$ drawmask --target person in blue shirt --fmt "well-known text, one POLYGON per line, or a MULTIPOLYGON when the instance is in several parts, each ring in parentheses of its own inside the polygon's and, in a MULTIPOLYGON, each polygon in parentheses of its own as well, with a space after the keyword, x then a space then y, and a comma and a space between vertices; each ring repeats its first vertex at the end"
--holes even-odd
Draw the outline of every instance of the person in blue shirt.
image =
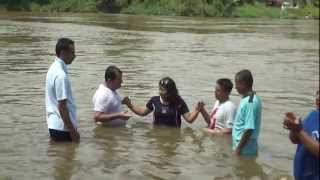
POLYGON ((252 75, 250 71, 245 69, 238 72, 235 76, 235 87, 240 95, 242 95, 242 98, 239 104, 233 126, 232 133, 233 150, 236 155, 257 155, 258 151, 258 139, 260 131, 261 117, 262 107, 260 97, 256 95, 252 88, 253 84, 253 79, 252 75))
POLYGON ((283 127, 289 130, 290 132, 289 138, 293 144, 297 144, 296 154, 294 160, 294 176, 296 180, 319 180, 320 176, 319 177, 320 165, 319 167, 320 160, 319 156, 320 152, 319 145, 319 112, 320 106, 319 89, 317 92, 315 103, 316 101, 316 109, 311 111, 302 123, 301 118, 297 118, 292 112, 286 112, 283 122, 283 127))

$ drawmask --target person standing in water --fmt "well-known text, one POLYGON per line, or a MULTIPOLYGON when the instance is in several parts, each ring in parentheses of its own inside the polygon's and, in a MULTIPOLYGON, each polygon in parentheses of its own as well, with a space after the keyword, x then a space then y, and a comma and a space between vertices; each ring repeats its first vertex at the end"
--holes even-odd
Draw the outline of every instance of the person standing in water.
POLYGON ((79 141, 80 137, 77 128, 77 124, 76 107, 73 96, 70 83, 67 69, 67 65, 71 64, 75 57, 75 49, 74 42, 70 39, 66 38, 62 38, 57 41, 56 47, 56 56, 55 60, 52 64, 48 70, 46 77, 45 97, 46 99, 46 116, 50 137, 54 141, 79 141))
POLYGON ((235 80, 236 88, 238 92, 242 97, 238 107, 232 131, 233 148, 235 155, 253 155, 253 156, 258 154, 258 140, 260 132, 261 116, 262 110, 262 106, 260 98, 253 90, 253 77, 250 71, 245 69, 238 72, 235 76, 235 80))
POLYGON ((150 98, 145 107, 139 107, 133 104, 129 98, 125 97, 123 101, 128 107, 132 111, 136 114, 141 116, 145 116, 152 112, 153 112, 153 123, 156 125, 164 125, 176 127, 181 127, 181 116, 189 123, 193 123, 197 117, 199 113, 199 107, 190 113, 187 105, 183 99, 179 96, 178 90, 174 81, 169 77, 164 77, 159 82, 159 96, 155 96, 150 98))
POLYGON ((200 111, 204 119, 208 126, 203 130, 211 134, 231 134, 233 125, 234 118, 236 113, 236 107, 234 103, 230 100, 229 96, 232 90, 233 86, 231 80, 226 78, 221 78, 223 79, 218 79, 216 82, 215 91, 214 91, 216 99, 217 99, 210 113, 210 115, 204 107, 204 104, 201 100, 200 105, 200 111))
POLYGON ((104 83, 100 84, 94 95, 92 101, 93 99, 94 111, 93 118, 97 124, 110 125, 114 125, 118 126, 121 125, 125 125, 126 121, 132 116, 125 111, 123 111, 121 98, 116 90, 120 88, 123 81, 122 78, 122 71, 118 67, 114 66, 108 66, 105 72, 105 79, 104 83))
POLYGON ((289 137, 292 143, 297 145, 296 153, 294 160, 294 175, 295 179, 300 180, 319 180, 320 156, 319 141, 320 125, 319 120, 320 102, 319 91, 318 89, 315 99, 316 109, 312 110, 306 117, 302 123, 301 118, 297 118, 296 115, 291 112, 286 112, 283 122, 283 127, 290 131, 289 137))

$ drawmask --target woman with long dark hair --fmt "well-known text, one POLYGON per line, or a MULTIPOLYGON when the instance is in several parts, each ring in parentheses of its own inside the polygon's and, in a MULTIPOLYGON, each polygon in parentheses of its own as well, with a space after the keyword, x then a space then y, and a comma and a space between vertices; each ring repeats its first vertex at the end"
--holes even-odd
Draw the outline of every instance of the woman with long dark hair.
POLYGON ((179 95, 175 82, 169 77, 164 77, 159 82, 159 96, 155 96, 150 98, 145 107, 139 107, 132 104, 130 99, 126 96, 123 100, 123 103, 127 105, 129 109, 138 115, 143 116, 147 115, 153 111, 153 116, 154 124, 161 124, 170 126, 181 127, 181 115, 188 123, 192 123, 197 117, 199 112, 199 108, 197 106, 194 111, 190 112, 189 111, 188 107, 184 101, 179 95))

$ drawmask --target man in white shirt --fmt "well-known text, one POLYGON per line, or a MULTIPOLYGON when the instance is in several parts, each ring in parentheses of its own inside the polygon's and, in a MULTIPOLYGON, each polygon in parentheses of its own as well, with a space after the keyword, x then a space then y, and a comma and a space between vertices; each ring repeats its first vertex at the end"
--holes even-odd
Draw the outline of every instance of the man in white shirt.
POLYGON ((55 60, 52 64, 48 70, 46 77, 46 86, 45 90, 46 102, 46 115, 47 123, 51 139, 55 141, 79 141, 80 137, 77 129, 77 125, 76 108, 74 100, 72 93, 68 75, 67 65, 71 64, 75 57, 75 50, 74 43, 71 39, 65 38, 60 38, 56 45, 56 56, 55 60))
POLYGON ((120 69, 115 66, 109 66, 105 72, 105 83, 100 84, 93 97, 94 113, 93 118, 97 124, 110 125, 124 125, 131 116, 127 111, 123 111, 122 104, 122 99, 115 90, 119 89, 121 87, 122 79, 122 73, 120 69))
POLYGON ((232 90, 233 86, 233 85, 230 79, 223 78, 217 80, 215 88, 215 95, 216 99, 217 99, 213 108, 209 114, 204 107, 204 103, 203 102, 199 102, 200 111, 204 119, 208 125, 208 127, 204 129, 207 132, 213 134, 231 134, 234 120, 236 112, 236 108, 235 104, 231 101, 230 102, 229 96, 232 90))

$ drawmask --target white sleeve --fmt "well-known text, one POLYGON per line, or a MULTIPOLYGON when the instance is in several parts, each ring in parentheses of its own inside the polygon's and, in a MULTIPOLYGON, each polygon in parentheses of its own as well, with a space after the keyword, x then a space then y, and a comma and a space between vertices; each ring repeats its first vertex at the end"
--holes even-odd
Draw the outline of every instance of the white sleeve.
POLYGON ((219 107, 219 101, 217 101, 219 100, 215 101, 215 103, 209 114, 211 118, 211 115, 215 109, 219 107))
POLYGON ((68 99, 68 97, 69 93, 67 92, 71 91, 70 87, 69 80, 66 75, 59 75, 61 76, 57 76, 54 82, 55 85, 54 86, 57 99, 59 101, 63 100, 68 99))
POLYGON ((106 96, 102 95, 97 92, 96 92, 93 98, 94 111, 102 112, 106 112, 108 111, 108 107, 110 102, 108 100, 108 96, 106 96))
POLYGON ((226 114, 225 118, 226 118, 225 124, 226 122, 225 127, 227 128, 231 128, 233 127, 233 123, 236 113, 236 106, 234 104, 230 104, 227 108, 226 110, 226 114))

